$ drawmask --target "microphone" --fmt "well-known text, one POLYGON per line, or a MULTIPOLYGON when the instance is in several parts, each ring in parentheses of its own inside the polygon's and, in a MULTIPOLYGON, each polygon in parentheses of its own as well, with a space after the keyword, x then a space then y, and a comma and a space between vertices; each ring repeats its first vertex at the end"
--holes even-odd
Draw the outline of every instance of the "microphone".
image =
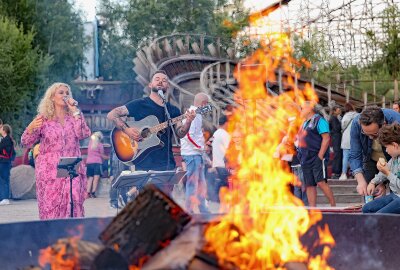
POLYGON ((165 98, 163 90, 159 89, 161 90, 158 90, 157 94, 158 92, 158 94, 165 103, 166 99, 167 98, 165 98))
POLYGON ((77 101, 73 101, 73 104, 72 104, 69 102, 67 101, 71 99, 71 97, 69 96, 64 96, 63 99, 64 102, 69 105, 74 106, 78 106, 78 102, 77 101))

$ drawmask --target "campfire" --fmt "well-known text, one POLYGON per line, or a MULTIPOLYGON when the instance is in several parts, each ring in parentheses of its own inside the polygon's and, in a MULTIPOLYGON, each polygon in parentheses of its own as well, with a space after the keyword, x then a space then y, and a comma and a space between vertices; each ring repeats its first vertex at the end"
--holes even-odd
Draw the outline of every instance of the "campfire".
MULTIPOLYGON (((318 99, 310 84, 301 90, 297 88, 296 81, 299 77, 296 68, 300 65, 308 63, 304 60, 298 61, 292 58, 292 50, 290 46, 290 37, 284 33, 275 33, 261 39, 261 48, 239 65, 235 72, 235 76, 239 83, 239 89, 235 94, 235 100, 238 105, 229 117, 228 131, 233 137, 228 153, 228 163, 235 169, 235 173, 231 176, 229 189, 223 189, 220 194, 222 215, 215 216, 213 220, 207 220, 191 217, 169 197, 153 186, 146 187, 133 202, 127 205, 99 236, 102 244, 98 244, 82 241, 76 238, 62 239, 42 251, 39 262, 42 268, 49 264, 54 269, 213 269, 331 269, 326 261, 335 242, 327 225, 319 226, 322 216, 317 210, 310 211, 303 207, 302 202, 289 191, 289 184, 300 185, 285 163, 274 157, 274 153, 285 135, 290 146, 294 141, 295 135, 304 119, 300 117, 300 106, 307 101, 317 103, 318 99), (282 87, 282 92, 278 95, 272 95, 267 88, 268 82, 277 82, 276 73, 278 69, 285 74, 282 87)), ((257 24, 262 18, 254 18, 250 23, 257 24)))
POLYGON ((293 59, 289 36, 284 33, 269 34, 267 39, 261 39, 261 48, 239 65, 234 74, 239 83, 239 89, 235 94, 235 100, 238 105, 228 120, 228 133, 239 134, 238 138, 228 151, 228 159, 237 172, 230 178, 233 185, 232 190, 222 193, 222 208, 229 210, 217 224, 208 227, 205 234, 208 245, 208 251, 216 254, 220 265, 234 265, 236 269, 282 269, 287 268, 288 263, 302 263, 309 269, 329 269, 326 260, 334 243, 328 227, 318 229, 318 242, 313 244, 323 246, 321 254, 313 255, 302 244, 300 239, 310 227, 316 224, 322 217, 320 212, 308 210, 301 206, 302 202, 290 193, 289 184, 299 184, 287 166, 273 155, 284 136, 288 137, 288 145, 293 145, 295 136, 304 120, 300 116, 300 106, 306 101, 317 103, 318 99, 310 84, 303 90, 298 89, 295 82, 299 75, 295 70, 305 60, 299 61, 293 59), (269 93, 267 89, 268 82, 276 82, 276 70, 280 70, 286 75, 283 80, 282 93, 275 96, 269 93))

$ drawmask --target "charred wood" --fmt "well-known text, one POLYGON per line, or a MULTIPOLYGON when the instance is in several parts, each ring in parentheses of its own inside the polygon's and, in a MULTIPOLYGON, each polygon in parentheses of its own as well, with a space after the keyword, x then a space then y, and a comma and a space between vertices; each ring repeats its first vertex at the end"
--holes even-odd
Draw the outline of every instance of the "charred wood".
POLYGON ((105 245, 121 253, 124 258, 131 264, 139 266, 143 265, 148 258, 159 250, 169 245, 170 241, 176 237, 190 220, 190 216, 184 212, 182 208, 161 191, 154 186, 149 185, 137 196, 135 200, 126 205, 119 215, 115 217, 106 229, 101 233, 100 238, 105 245))
POLYGON ((54 244, 50 246, 45 249, 42 249, 40 253, 39 264, 43 266, 49 264, 52 269, 80 269, 82 270, 89 269, 94 259, 97 255, 104 247, 101 245, 86 241, 80 240, 75 237, 71 238, 64 238, 60 239, 54 244))

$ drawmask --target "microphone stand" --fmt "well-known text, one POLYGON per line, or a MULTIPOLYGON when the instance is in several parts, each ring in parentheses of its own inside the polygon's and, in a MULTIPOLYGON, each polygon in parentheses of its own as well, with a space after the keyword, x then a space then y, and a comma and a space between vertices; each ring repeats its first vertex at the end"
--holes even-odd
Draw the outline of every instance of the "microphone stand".
MULTIPOLYGON (((70 193, 70 217, 73 218, 74 206, 73 199, 72 194, 73 196, 72 187, 73 179, 78 176, 80 175, 76 172, 75 167, 82 159, 80 157, 66 158, 61 157, 61 158, 57 167, 58 170, 65 170, 68 172, 70 183, 69 191, 70 193), (73 160, 68 160, 68 159, 72 159, 73 160), (60 163, 64 163, 65 164, 60 164, 60 163)), ((59 177, 58 174, 57 177, 59 177)))
POLYGON ((75 170, 75 165, 71 165, 67 167, 68 173, 70 177, 70 217, 73 218, 74 205, 72 195, 73 194, 72 189, 72 183, 74 178, 78 176, 77 172, 75 170))
MULTIPOLYGON (((158 91, 158 94, 163 101, 163 105, 165 113, 167 119, 168 127, 172 130, 175 141, 178 143, 178 140, 175 131, 173 127, 173 125, 171 117, 167 108, 167 104, 166 99, 164 95, 164 93, 160 88, 158 91)), ((168 160, 168 169, 170 165, 169 157, 168 160)), ((169 136, 169 134, 166 135, 169 136)))
POLYGON ((168 124, 168 125, 172 130, 174 137, 175 141, 178 142, 176 134, 174 129, 173 126, 171 117, 167 108, 167 104, 166 99, 161 89, 160 91, 159 89, 158 94, 163 101, 163 105, 165 112, 165 114, 167 119, 166 120, 168 124), (161 94, 160 92, 161 90, 161 94))

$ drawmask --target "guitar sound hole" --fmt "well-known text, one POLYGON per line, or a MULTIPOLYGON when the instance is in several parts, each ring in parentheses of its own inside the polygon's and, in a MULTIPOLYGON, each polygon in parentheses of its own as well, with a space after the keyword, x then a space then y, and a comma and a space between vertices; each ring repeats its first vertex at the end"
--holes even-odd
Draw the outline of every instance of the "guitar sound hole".
POLYGON ((147 128, 146 128, 142 130, 141 133, 142 138, 146 138, 150 136, 151 133, 149 129, 147 128))

